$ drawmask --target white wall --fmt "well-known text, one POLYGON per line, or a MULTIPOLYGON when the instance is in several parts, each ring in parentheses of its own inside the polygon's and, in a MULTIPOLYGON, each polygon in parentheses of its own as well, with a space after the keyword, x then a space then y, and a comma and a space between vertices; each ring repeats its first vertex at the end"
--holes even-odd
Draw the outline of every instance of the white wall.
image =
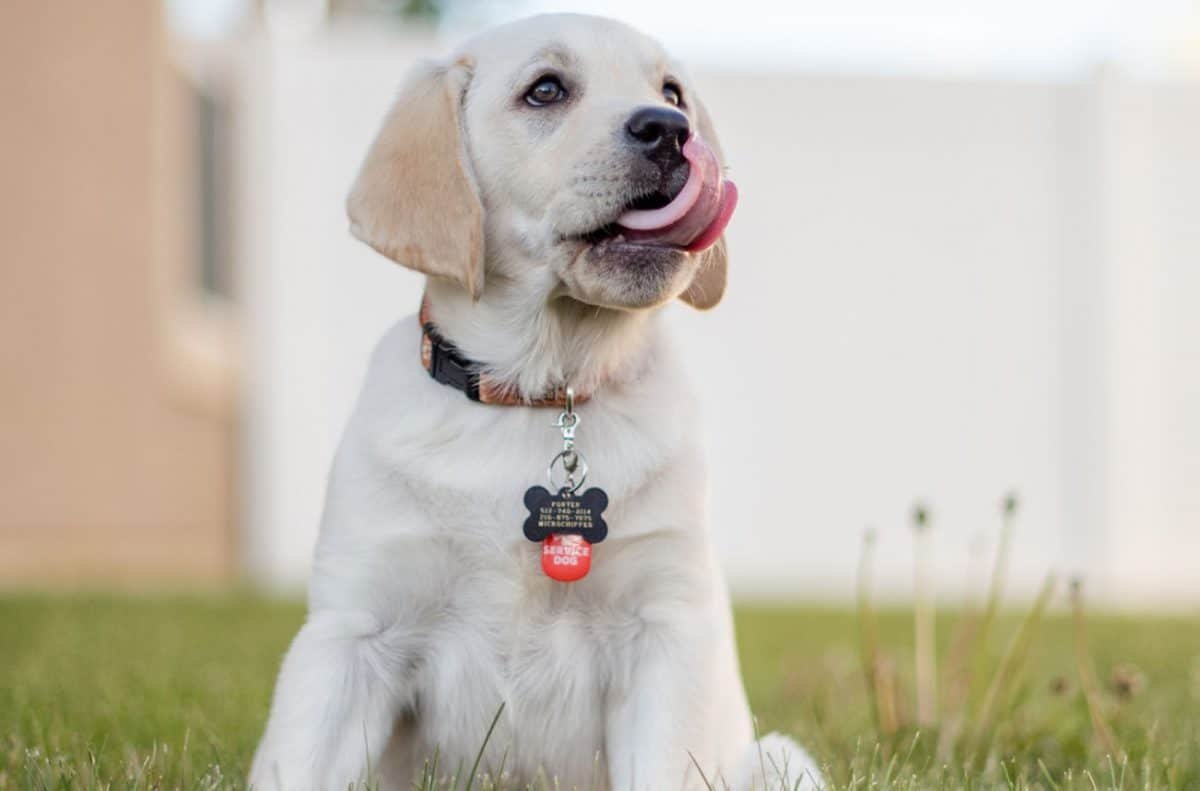
MULTIPOLYGON (((995 536, 1000 495, 1015 487, 1024 502, 1014 554, 1016 588, 1028 592, 1049 566, 1088 573, 1114 601, 1200 595, 1190 558, 1197 557, 1200 465, 1196 317, 1198 229, 1200 111, 1193 86, 1130 84, 1108 73, 1077 84, 725 72, 699 76, 744 200, 731 228, 731 284, 726 301, 710 315, 672 308, 708 408, 713 461, 715 530, 735 590, 742 595, 849 596, 862 529, 878 526, 881 587, 902 596, 910 583, 909 507, 920 496, 935 509, 940 584, 947 590, 962 587, 968 543, 995 536)), ((242 59, 241 272, 249 339, 245 466, 247 566, 254 577, 274 585, 296 585, 305 578, 331 453, 360 381, 368 351, 384 327, 417 306, 421 281, 349 239, 341 200, 407 63, 432 47, 424 40, 324 34, 317 43, 261 43, 242 59)))
POLYGON ((745 590, 848 595, 864 524, 879 527, 883 581, 892 589, 906 590, 911 576, 908 510, 916 497, 928 500, 934 510, 947 585, 960 583, 967 544, 979 534, 996 531, 999 497, 1014 486, 1027 504, 1017 550, 1023 573, 1035 576, 1058 556, 1060 493, 1055 432, 1058 342, 1056 325, 1058 191, 1055 89, 1045 86, 806 76, 710 77, 703 83, 746 199, 731 236, 734 267, 728 303, 714 315, 684 318, 710 392, 718 462, 716 514, 731 572, 745 590), (738 413, 742 404, 756 404, 753 422, 738 413))
POLYGON ((1200 94, 1194 84, 1170 83, 1135 88, 1115 81, 1100 88, 1099 110, 1105 131, 1107 190, 1104 256, 1110 279, 1106 296, 1109 406, 1107 445, 1110 544, 1106 548, 1115 588, 1167 599, 1200 592, 1200 376, 1200 313, 1196 308, 1200 294, 1200 186, 1200 94))
POLYGON ((389 38, 380 40, 263 41, 242 53, 238 66, 239 172, 238 218, 239 292, 246 335, 246 412, 242 442, 246 567, 252 579, 277 587, 299 587, 307 575, 324 495, 325 479, 336 443, 357 393, 370 349, 390 324, 417 307, 422 283, 349 237, 343 202, 349 185, 408 64, 431 47, 429 40, 389 38))

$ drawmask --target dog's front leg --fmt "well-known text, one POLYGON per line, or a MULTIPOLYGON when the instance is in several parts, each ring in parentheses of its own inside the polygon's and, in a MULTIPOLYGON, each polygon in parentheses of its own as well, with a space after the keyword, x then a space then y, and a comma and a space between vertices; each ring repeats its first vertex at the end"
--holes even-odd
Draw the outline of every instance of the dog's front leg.
POLYGON ((367 780, 388 741, 398 714, 412 692, 406 688, 413 663, 411 648, 395 628, 383 629, 375 616, 364 612, 319 611, 312 613, 288 651, 277 682, 267 728, 255 756, 250 775, 250 786, 257 791, 305 789, 343 789, 367 780))
POLYGON ((688 753, 706 755, 711 748, 706 742, 710 735, 707 725, 713 702, 710 686, 713 652, 706 649, 698 623, 692 623, 689 615, 674 612, 675 623, 645 624, 634 642, 631 662, 609 702, 606 725, 606 743, 610 785, 614 791, 670 791, 705 787, 688 753))

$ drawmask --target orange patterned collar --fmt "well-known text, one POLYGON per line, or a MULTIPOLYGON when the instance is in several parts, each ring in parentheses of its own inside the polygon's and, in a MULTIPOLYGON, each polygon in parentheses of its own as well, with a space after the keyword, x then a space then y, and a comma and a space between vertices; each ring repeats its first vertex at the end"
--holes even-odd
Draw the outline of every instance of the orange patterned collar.
MULTIPOLYGON (((432 320, 428 299, 423 297, 419 318, 422 330, 421 351, 421 363, 434 380, 462 391, 470 400, 486 404, 509 406, 522 406, 566 408, 567 404, 565 385, 536 398, 524 398, 510 386, 500 383, 482 371, 479 364, 466 358, 455 345, 440 334, 432 320)), ((588 395, 576 393, 573 401, 577 404, 588 401, 588 395)))

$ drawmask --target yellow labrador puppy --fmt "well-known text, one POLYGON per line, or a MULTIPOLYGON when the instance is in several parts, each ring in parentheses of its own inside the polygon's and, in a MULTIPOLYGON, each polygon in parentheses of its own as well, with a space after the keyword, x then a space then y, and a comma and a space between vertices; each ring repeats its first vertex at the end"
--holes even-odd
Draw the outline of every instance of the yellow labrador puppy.
POLYGON ((309 617, 286 656, 250 777, 254 788, 343 788, 361 781, 408 789, 435 754, 444 774, 469 768, 497 711, 480 772, 507 774, 506 787, 669 789, 704 787, 702 775, 735 788, 811 787, 820 780, 807 755, 788 738, 771 735, 756 744, 736 658, 728 598, 709 538, 705 464, 688 384, 655 313, 676 297, 698 308, 714 307, 726 286, 726 253, 722 234, 736 203, 736 188, 723 177, 716 136, 689 79, 655 42, 616 21, 554 14, 513 23, 478 36, 447 61, 422 67, 410 76, 368 154, 348 201, 352 233, 383 254, 429 277, 422 316, 402 319, 382 340, 333 465, 311 587, 309 617))

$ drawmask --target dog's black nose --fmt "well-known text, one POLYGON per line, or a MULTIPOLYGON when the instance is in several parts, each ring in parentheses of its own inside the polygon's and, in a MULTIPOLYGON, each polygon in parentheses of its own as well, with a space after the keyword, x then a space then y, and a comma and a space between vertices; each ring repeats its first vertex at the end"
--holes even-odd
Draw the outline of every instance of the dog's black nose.
POLYGON ((635 111, 626 124, 626 133, 633 144, 642 150, 648 158, 662 165, 667 165, 682 159, 681 149, 690 134, 689 119, 679 111, 663 107, 644 107, 635 111))

